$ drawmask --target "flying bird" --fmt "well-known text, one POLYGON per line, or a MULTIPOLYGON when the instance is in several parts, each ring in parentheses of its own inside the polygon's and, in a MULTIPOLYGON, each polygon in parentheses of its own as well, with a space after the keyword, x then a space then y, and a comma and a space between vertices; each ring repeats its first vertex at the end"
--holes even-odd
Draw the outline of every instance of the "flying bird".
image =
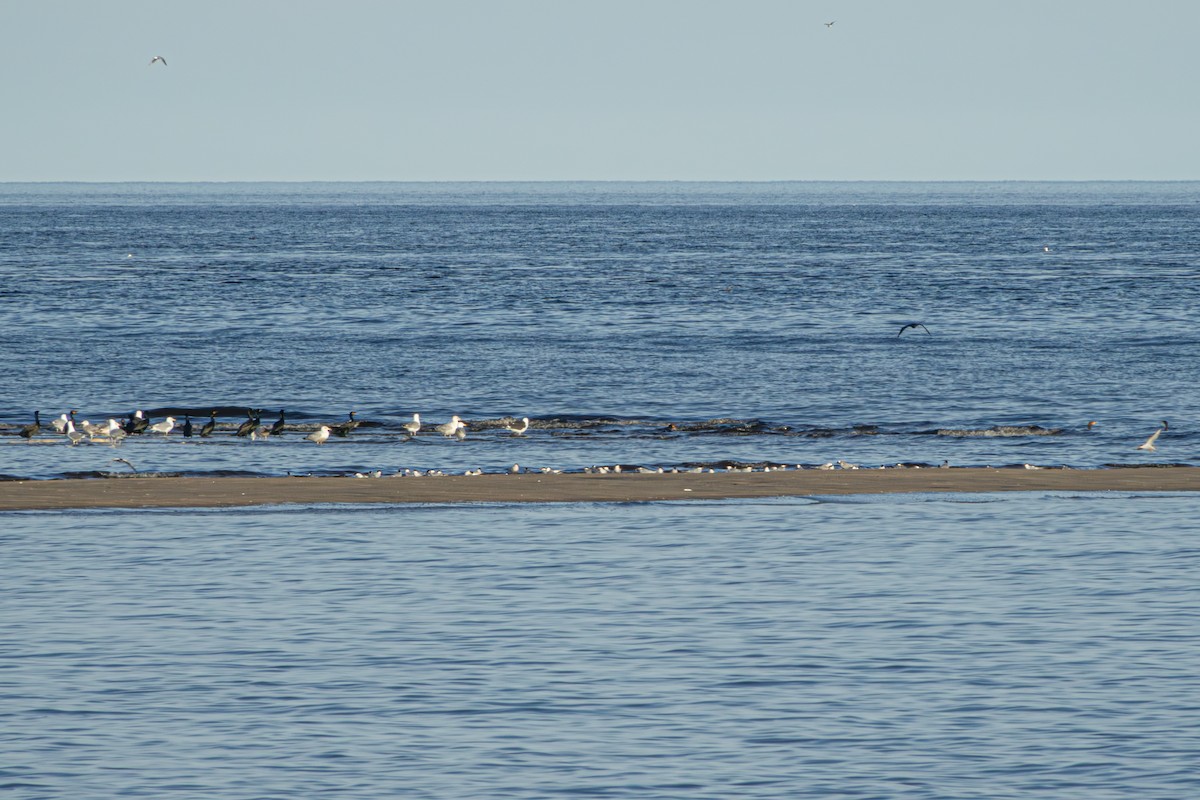
POLYGON ((1155 442, 1156 440, 1163 431, 1167 430, 1164 423, 1164 427, 1158 429, 1142 444, 1137 446, 1136 449, 1151 452, 1156 451, 1155 442))
POLYGON ((830 28, 835 24, 836 20, 824 23, 826 28, 830 28))
POLYGON ((926 335, 931 335, 927 328, 922 323, 916 322, 912 322, 914 323, 909 323, 903 326, 898 333, 897 336, 898 337, 906 330, 911 328, 912 329, 920 328, 924 330, 928 334, 926 335))
POLYGON ((168 66, 166 60, 161 56, 155 55, 148 64, 152 66, 156 63, 160 63, 164 66, 168 66))

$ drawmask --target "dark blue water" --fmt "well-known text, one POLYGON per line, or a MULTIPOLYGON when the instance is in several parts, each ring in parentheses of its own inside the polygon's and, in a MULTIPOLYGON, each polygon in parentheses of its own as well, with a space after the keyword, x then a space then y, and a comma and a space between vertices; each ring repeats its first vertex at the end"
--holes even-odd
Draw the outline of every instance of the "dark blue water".
POLYGON ((965 465, 1185 463, 1196 461, 1200 220, 1200 184, 600 184, 0 185, 0 349, 7 369, 0 390, 0 474, 42 477, 107 470, 113 453, 105 446, 29 447, 14 435, 37 408, 49 419, 73 408, 93 423, 145 408, 154 420, 220 409, 218 436, 185 444, 177 429, 168 439, 126 441, 120 454, 145 470, 274 474, 413 468, 499 469, 516 462, 575 469, 594 464, 822 463, 836 458, 875 466, 903 461, 965 465), (415 411, 434 424, 458 413, 471 425, 463 442, 426 434, 409 441, 398 428, 415 411), (282 438, 252 443, 229 435, 257 407, 268 426, 284 408, 293 427, 282 438), (302 438, 319 424, 344 420, 351 409, 366 423, 349 438, 318 448, 302 438), (1173 423, 1154 454, 1134 450, 1164 419, 1173 423), (498 427, 503 419, 531 417, 532 430, 519 440, 498 427))
POLYGON ((777 502, 7 514, 3 515, 4 589, 0 594, 0 733, 5 754, 0 784, 10 797, 381 798, 534 798, 579 796, 635 798, 1180 798, 1197 796, 1200 635, 1196 496, 1023 494, 777 502))

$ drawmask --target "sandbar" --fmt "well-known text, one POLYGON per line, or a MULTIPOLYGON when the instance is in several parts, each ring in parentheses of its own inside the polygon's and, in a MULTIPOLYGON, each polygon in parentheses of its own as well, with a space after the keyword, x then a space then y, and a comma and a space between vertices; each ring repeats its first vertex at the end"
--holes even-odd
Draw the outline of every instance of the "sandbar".
POLYGON ((927 469, 796 470, 765 473, 551 474, 358 478, 332 477, 151 477, 0 481, 0 511, 109 508, 209 508, 263 505, 380 503, 387 504, 597 502, 641 502, 861 494, 952 492, 959 493, 1041 491, 1117 492, 1200 491, 1200 467, 1056 469, 973 468, 927 469))

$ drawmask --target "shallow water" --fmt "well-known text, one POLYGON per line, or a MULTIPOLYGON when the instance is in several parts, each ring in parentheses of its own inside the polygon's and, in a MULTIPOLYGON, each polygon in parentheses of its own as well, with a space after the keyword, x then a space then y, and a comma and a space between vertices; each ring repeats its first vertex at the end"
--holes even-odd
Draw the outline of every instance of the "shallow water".
POLYGON ((329 790, 341 797, 526 798, 572 795, 631 797, 1180 798, 1197 793, 1195 702, 1200 651, 1194 495, 1032 494, 880 497, 721 503, 264 509, 227 511, 6 513, 0 516, 6 585, 0 596, 0 722, 7 752, 0 783, 12 797, 296 797, 329 790))
POLYGON ((93 423, 142 409, 202 421, 215 406, 222 426, 211 440, 137 438, 121 454, 141 469, 190 473, 333 474, 380 469, 501 469, 515 462, 574 470, 594 464, 822 463, 838 459, 874 465, 906 461, 954 465, 1192 463, 1197 460, 1200 276, 1200 183, 807 184, 583 184, 236 184, 0 185, 0 345, 7 373, 0 391, 0 474, 48 477, 113 469, 106 447, 25 446, 14 434, 40 408, 47 420, 73 408, 93 423), (230 436, 248 408, 260 408, 268 426, 284 408, 292 427, 284 437, 254 444, 230 436), (473 424, 465 443, 430 434, 408 441, 399 428, 415 411, 434 424, 458 413, 473 424), (319 449, 302 438, 319 424, 342 421, 352 408, 367 425, 319 449), (1165 418, 1173 424, 1156 454, 1134 450, 1165 418), (502 419, 532 417, 532 431, 516 439, 497 426, 502 419), (915 320, 929 329, 897 332, 915 320))

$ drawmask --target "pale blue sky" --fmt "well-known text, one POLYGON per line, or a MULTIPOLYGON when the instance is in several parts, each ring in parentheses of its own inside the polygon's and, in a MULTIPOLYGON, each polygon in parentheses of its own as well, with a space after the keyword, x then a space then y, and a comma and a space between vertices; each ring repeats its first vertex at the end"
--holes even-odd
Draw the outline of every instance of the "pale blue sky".
POLYGON ((1200 47, 1200 1, 1161 0, 1133 3, 1098 0, 856 0, 616 0, 284 1, 0 0, 0 180, 783 180, 1200 179, 1200 47), (168 67, 147 64, 155 54, 165 56, 168 67))

